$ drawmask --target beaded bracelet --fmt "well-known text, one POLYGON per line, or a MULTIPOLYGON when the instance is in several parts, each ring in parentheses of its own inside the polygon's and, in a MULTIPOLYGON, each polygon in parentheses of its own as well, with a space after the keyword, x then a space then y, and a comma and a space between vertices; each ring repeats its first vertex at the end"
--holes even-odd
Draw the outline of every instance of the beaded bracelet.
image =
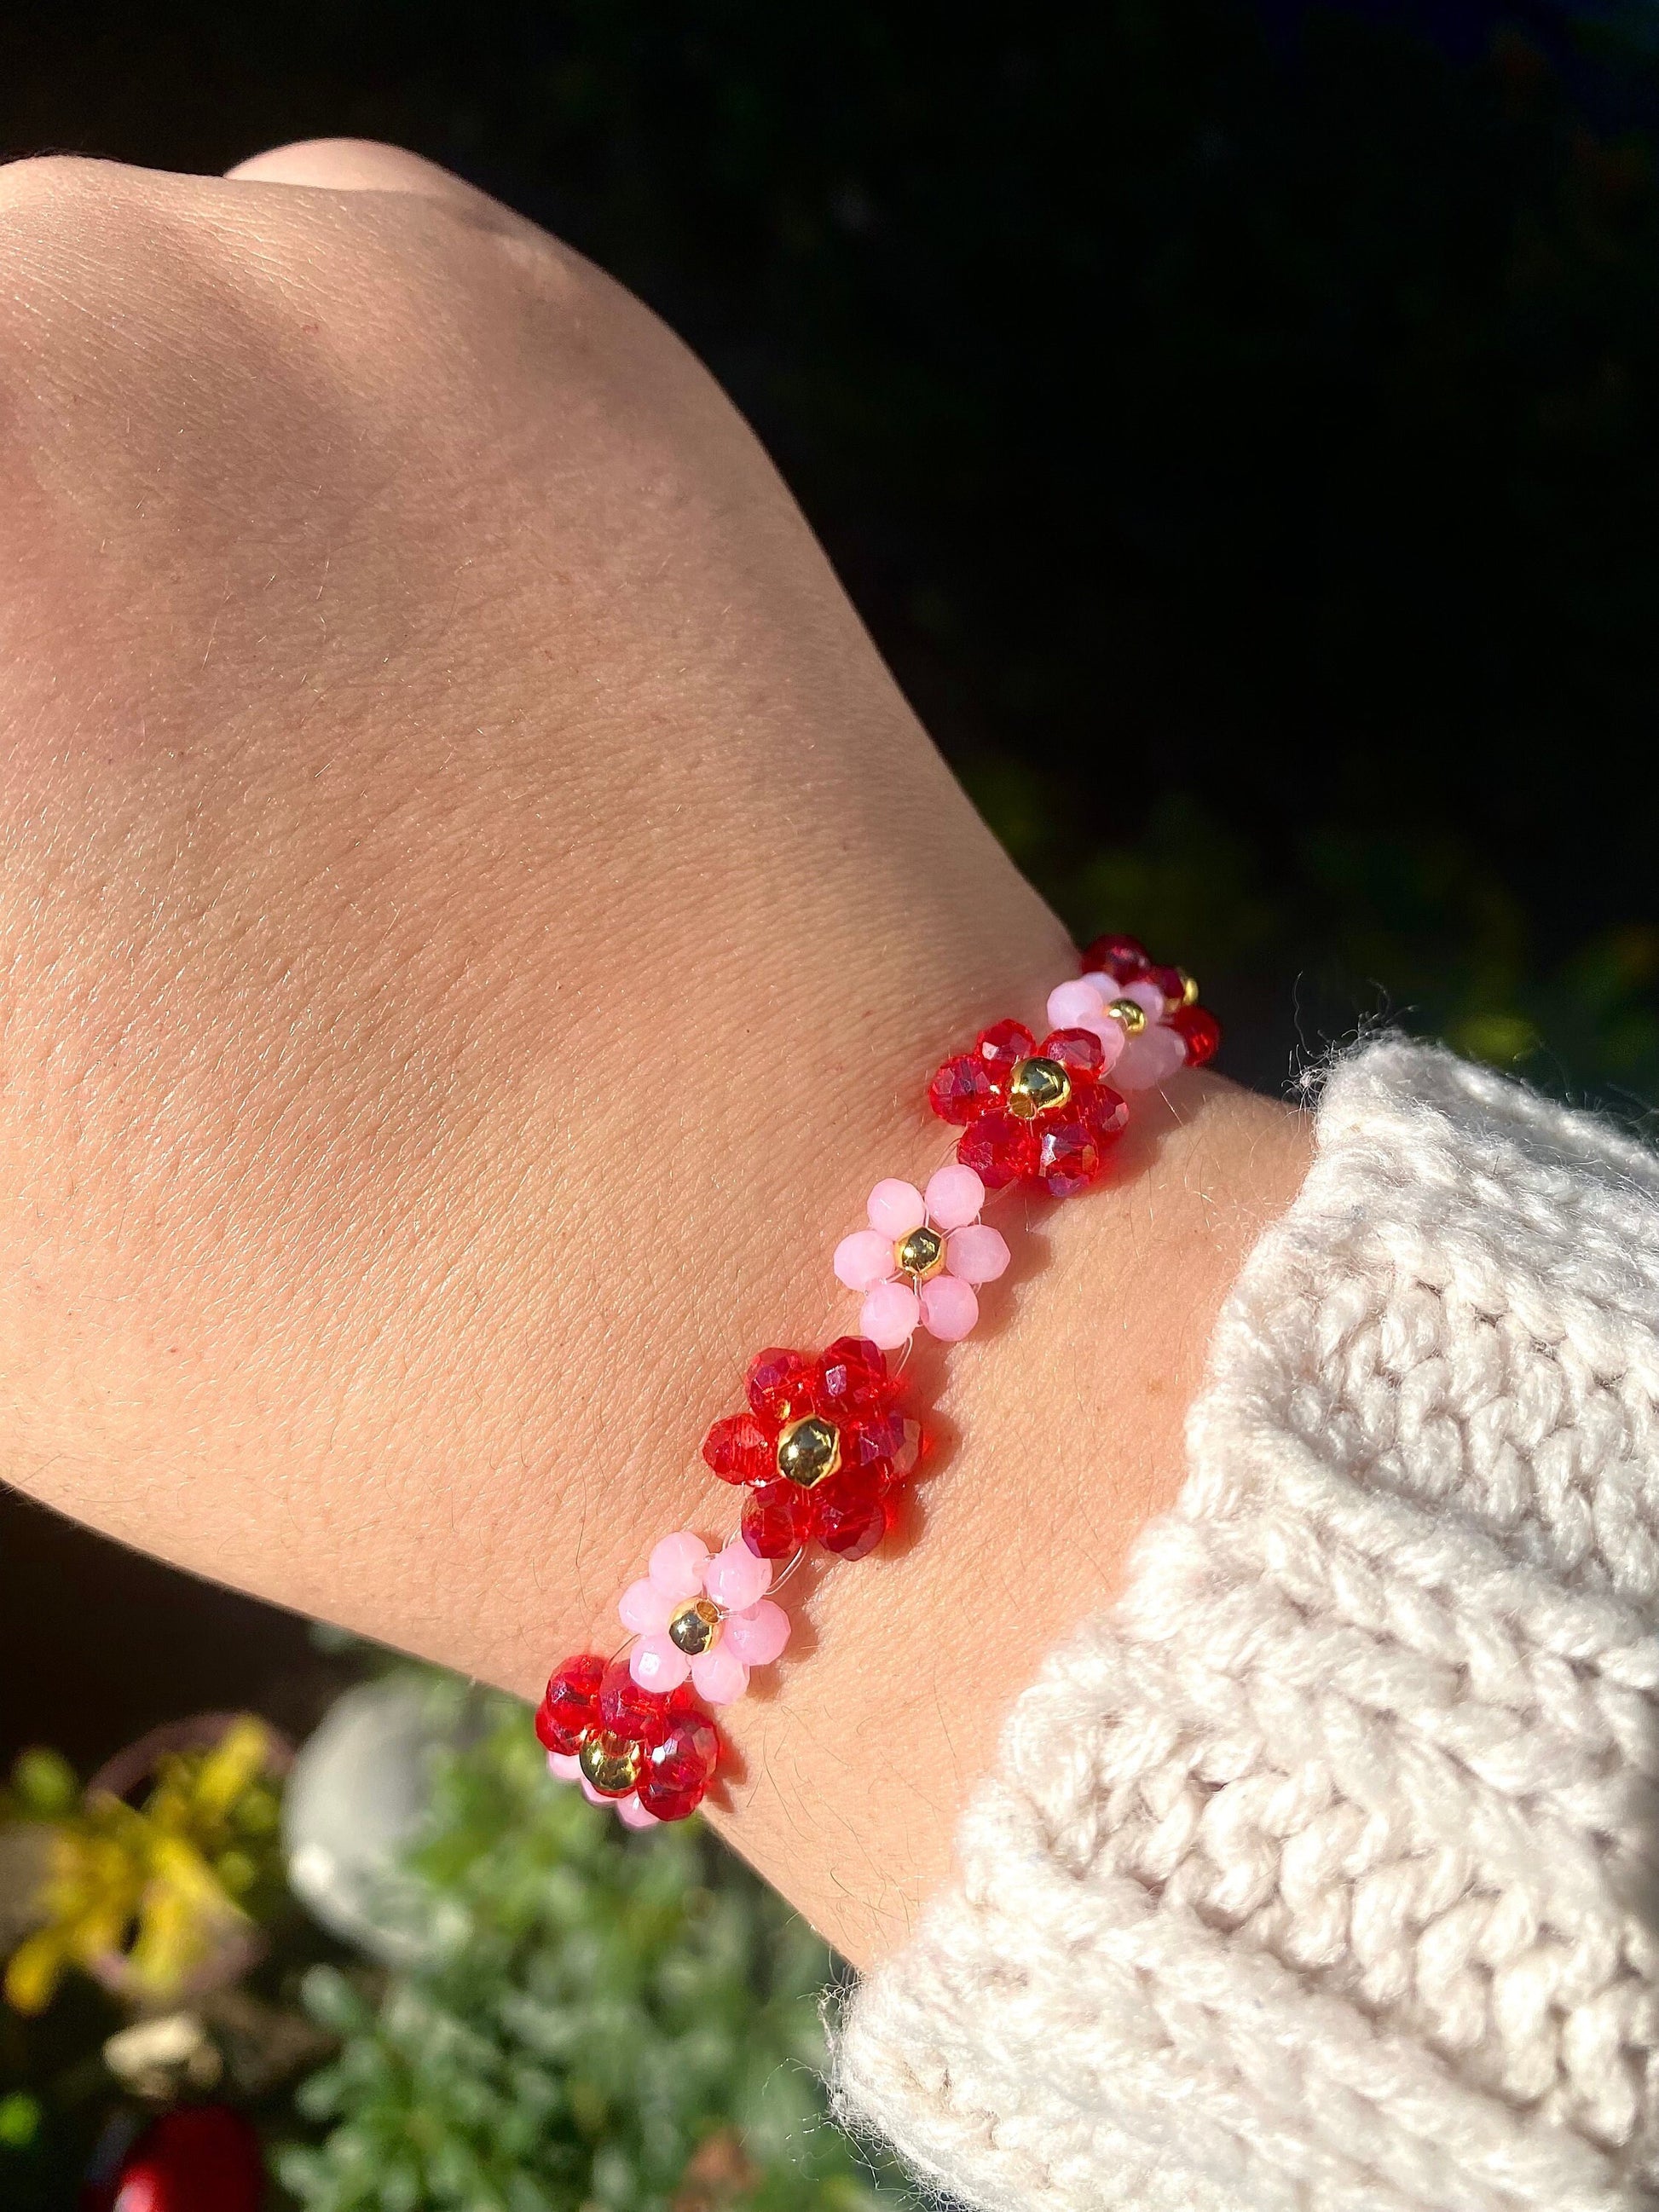
POLYGON ((868 1198, 867 1226, 843 1238, 833 1255, 836 1276, 862 1299, 859 1334, 840 1337, 816 1358, 787 1348, 762 1350, 746 1371, 747 1411, 715 1420, 701 1449, 714 1474, 747 1491, 738 1532, 716 1553, 690 1530, 665 1535, 617 1607, 629 1639, 611 1660, 589 1652, 566 1661, 552 1675, 534 1723, 551 1771, 638 1828, 687 1817, 702 1802, 720 1764, 722 1741, 707 1707, 732 1704, 747 1690, 750 1671, 781 1657, 792 1624, 774 1595, 814 1542, 842 1559, 862 1559, 880 1544, 925 1445, 921 1424, 902 1410, 902 1370, 917 1328, 949 1344, 966 1337, 978 1319, 977 1286, 1001 1276, 1012 1257, 1002 1233, 980 1218, 988 1194, 1018 1185, 1065 1199, 1093 1184, 1129 1118, 1125 1097, 1214 1057, 1221 1031, 1183 970, 1154 964, 1135 939, 1109 935, 1088 947, 1079 976, 1050 993, 1042 1042, 1018 1021, 999 1022, 937 1069, 927 1092, 933 1113, 961 1130, 953 1157, 920 1189, 897 1178, 878 1182, 868 1198))

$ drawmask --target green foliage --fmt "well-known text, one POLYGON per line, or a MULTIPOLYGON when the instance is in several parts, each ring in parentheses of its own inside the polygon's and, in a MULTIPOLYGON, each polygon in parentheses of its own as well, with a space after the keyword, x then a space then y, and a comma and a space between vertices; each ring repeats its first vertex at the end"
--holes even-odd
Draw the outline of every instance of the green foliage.
POLYGON ((8 1787, 0 1790, 0 1817, 22 1820, 56 1820, 70 1815, 81 1802, 81 1784, 72 1766, 62 1754, 48 1747, 31 1747, 20 1753, 14 1764, 8 1787))
POLYGON ((1659 926, 1635 921, 1579 935, 1553 932, 1511 889, 1500 866, 1474 841, 1443 827, 1296 825, 1276 854, 1190 794, 1169 793, 1154 802, 1138 837, 1078 850, 1060 792, 1031 767, 980 759, 967 779, 981 811, 1084 942, 1102 928, 1128 929, 1156 946, 1176 947, 1228 1024, 1227 1072, 1276 1088, 1302 1064, 1379 1022, 1395 1022, 1553 1091, 1596 1103, 1632 1122, 1646 1119, 1659 1088, 1659 926))
POLYGON ((572 1790, 551 1784, 520 1706, 491 1698, 483 1735, 446 1763, 431 1834, 415 1861, 432 1890, 436 1941, 425 1964, 375 1985, 327 1968, 313 1971, 304 1992, 309 2009, 341 2041, 338 2058, 301 2091, 301 2112, 330 2130, 319 2146, 293 2145, 277 2154, 279 2178, 310 2212, 574 2212, 578 2206, 628 2212, 740 2201, 763 2212, 859 2212, 879 2185, 823 2113, 817 1998, 834 1972, 831 1957, 796 1917, 695 1822, 630 1838, 572 1790))

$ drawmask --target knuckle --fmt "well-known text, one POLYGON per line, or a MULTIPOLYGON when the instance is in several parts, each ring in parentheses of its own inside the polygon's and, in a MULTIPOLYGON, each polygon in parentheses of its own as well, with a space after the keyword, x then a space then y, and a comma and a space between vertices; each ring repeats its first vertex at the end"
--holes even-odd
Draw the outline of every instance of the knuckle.
POLYGON ((9 280, 1 307, 23 331, 46 332, 73 320, 88 296, 112 284, 118 298, 133 289, 159 263, 161 233, 178 228, 176 208, 169 209, 168 179, 124 165, 75 156, 35 156, 0 167, 0 261, 9 280))
POLYGON ((37 207, 57 199, 70 198, 90 187, 94 173, 113 167, 80 156, 57 154, 27 156, 0 166, 0 208, 37 207))
POLYGON ((82 155, 51 154, 27 156, 0 165, 0 216, 42 222, 61 216, 83 217, 89 210, 128 200, 148 173, 128 165, 82 155))

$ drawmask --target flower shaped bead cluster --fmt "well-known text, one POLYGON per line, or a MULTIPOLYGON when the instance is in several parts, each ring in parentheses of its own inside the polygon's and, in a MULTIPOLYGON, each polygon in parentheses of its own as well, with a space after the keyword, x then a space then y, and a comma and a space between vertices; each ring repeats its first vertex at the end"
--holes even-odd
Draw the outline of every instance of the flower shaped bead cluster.
POLYGON ((929 1103, 942 1121, 964 1127, 956 1156, 993 1190, 1023 1182, 1057 1197, 1073 1195, 1097 1180, 1128 1117, 1124 1093, 1155 1087, 1185 1066, 1199 1066, 1212 1057, 1219 1041, 1219 1025, 1196 1001, 1196 989, 1182 969, 1155 965, 1135 939, 1115 937, 1097 939, 1083 957, 1083 973, 1050 993, 1045 1011, 1054 1027, 1040 1044, 1021 1023, 1005 1020, 981 1032, 970 1050, 955 1054, 938 1069, 929 1087, 929 1103))
POLYGON ((766 1560, 788 1557, 814 1541, 842 1558, 860 1559, 877 1547, 891 1525, 897 1491, 914 1465, 920 1442, 896 1408, 899 1389, 879 1347, 866 1338, 840 1338, 816 1359, 792 1350, 768 1349, 751 1361, 745 1382, 750 1412, 715 1421, 703 1442, 703 1460, 721 1480, 749 1488, 740 1522, 743 1542, 766 1560))
POLYGON ((630 1585, 617 1606, 623 1626, 637 1636, 629 1662, 635 1682, 648 1690, 671 1693, 687 1681, 708 1705, 734 1703, 748 1688, 750 1667, 775 1662, 787 1644, 791 1624, 782 1609, 766 1597, 773 1576, 772 1562, 758 1556, 738 1537, 711 1558, 708 1547, 690 1531, 682 1531, 661 1540, 652 1552, 647 1577, 630 1585))
POLYGON ((1097 1179, 1111 1146, 1127 1122, 1124 1097, 1102 1080, 1107 1054, 1100 1036, 1079 1026, 1056 1030, 1039 1042, 1017 1021, 1004 1021, 981 1033, 972 1050, 954 1055, 937 1071, 929 1091, 930 1103, 939 1118, 966 1128, 957 1146, 957 1159, 994 1191, 1015 1182, 1032 1182, 1054 1197, 1072 1196, 1097 1179))
POLYGON ((720 1752, 719 1735, 688 1688, 663 1698, 640 1688, 626 1664, 586 1653, 565 1662, 552 1676, 536 1717, 536 1732, 548 1755, 550 1771, 561 1779, 578 1781, 592 1802, 612 1802, 625 1825, 639 1828, 686 1817, 700 1804, 715 1770, 720 1752))
POLYGON ((979 1221, 987 1194, 985 1184, 973 1169, 957 1164, 939 1168, 922 1191, 898 1179, 885 1179, 872 1188, 867 1206, 868 1227, 844 1237, 833 1255, 835 1273, 847 1287, 864 1294, 860 1324, 863 1336, 885 1352, 899 1348, 921 1325, 941 1342, 957 1342, 971 1331, 980 1315, 975 1286, 998 1279, 1010 1264, 1010 1250, 1000 1231, 979 1221))
POLYGON ((1212 1057, 1220 1042, 1219 1024, 1196 1000, 1196 990, 1182 969, 1154 964, 1137 940, 1121 936, 1097 939, 1084 955, 1080 978, 1058 986, 1049 995, 1046 1011, 1052 1024, 1085 1028, 1101 1040, 1105 1054, 1103 1071, 1110 1073, 1115 1087, 1128 1092, 1156 1086, 1186 1065, 1201 1065, 1212 1057))
POLYGON ((888 1177, 871 1190, 865 1226, 835 1247, 835 1274, 861 1299, 859 1334, 840 1337, 818 1356, 775 1347, 758 1352, 746 1372, 744 1411, 716 1419, 703 1440, 702 1458, 714 1475, 745 1491, 739 1533, 716 1552, 690 1529, 664 1536, 617 1607, 630 1643, 623 1657, 580 1654, 554 1673, 535 1720, 551 1770, 636 1828, 686 1817, 704 1800, 723 1755, 720 1733, 705 1707, 730 1705, 748 1690, 751 1669, 779 1661, 789 1643, 790 1620, 773 1597, 775 1561, 794 1559, 813 1543, 845 1560, 864 1557, 882 1541, 924 1446, 921 1427, 901 1411, 902 1382, 885 1355, 905 1351, 919 1328, 945 1344, 963 1340, 977 1323, 979 1288, 1003 1275, 1012 1257, 1003 1234, 981 1218, 989 1195, 1013 1185, 1067 1198, 1097 1181, 1129 1116, 1126 1097, 1212 1058, 1221 1033, 1182 970, 1157 965, 1134 939, 1109 936, 1089 946, 1079 975, 1049 994, 1043 1039, 1015 1020, 996 1023, 937 1070, 927 1093, 934 1114, 960 1131, 954 1158, 921 1186, 888 1177))

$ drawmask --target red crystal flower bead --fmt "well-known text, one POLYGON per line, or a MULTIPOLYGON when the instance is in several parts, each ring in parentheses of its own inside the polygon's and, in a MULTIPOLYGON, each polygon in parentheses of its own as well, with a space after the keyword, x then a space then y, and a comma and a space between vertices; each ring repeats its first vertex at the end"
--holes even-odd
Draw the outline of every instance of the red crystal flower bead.
POLYGON ((1122 1097, 1102 1079, 1103 1052, 1099 1038, 1088 1030, 1067 1028, 1052 1031, 1039 1042, 1024 1025, 1006 1020, 982 1032, 970 1052, 956 1054, 938 1071, 929 1088, 930 1102, 943 1118, 965 1126, 956 1155, 992 1191, 1018 1182, 1033 1182, 1055 1197, 1073 1195, 1097 1179, 1109 1148, 1127 1124, 1127 1110, 1122 1097))
POLYGON ((974 1121, 995 1102, 988 1072, 975 1057, 963 1054, 945 1062, 933 1077, 928 1091, 930 1108, 939 1118, 953 1126, 963 1126, 974 1121))
POLYGON ((784 1559, 815 1540, 842 1557, 862 1557, 881 1541, 892 1519, 891 1491, 905 1479, 896 1462, 915 1464, 897 1402, 899 1389, 881 1352, 866 1339, 844 1336, 815 1358, 792 1350, 769 1347, 750 1362, 746 1384, 750 1411, 715 1421, 703 1442, 704 1462, 724 1480, 749 1487, 741 1522, 744 1541, 762 1559, 784 1559))
POLYGON ((995 1109, 980 1116, 957 1142, 957 1157, 961 1164, 973 1169, 990 1192, 1037 1176, 1041 1164, 1041 1146, 1030 1124, 995 1109))
POLYGON ((597 1750, 599 1756, 583 1760, 583 1772, 594 1796, 617 1800, 636 1793, 639 1803, 659 1820, 684 1820, 701 1803, 719 1764, 721 1743, 714 1724, 686 1685, 666 1695, 646 1690, 635 1681, 625 1659, 607 1662, 596 1654, 584 1654, 567 1661, 552 1675, 535 1721, 537 1735, 546 1750, 558 1757, 582 1759, 584 1750, 597 1750))

